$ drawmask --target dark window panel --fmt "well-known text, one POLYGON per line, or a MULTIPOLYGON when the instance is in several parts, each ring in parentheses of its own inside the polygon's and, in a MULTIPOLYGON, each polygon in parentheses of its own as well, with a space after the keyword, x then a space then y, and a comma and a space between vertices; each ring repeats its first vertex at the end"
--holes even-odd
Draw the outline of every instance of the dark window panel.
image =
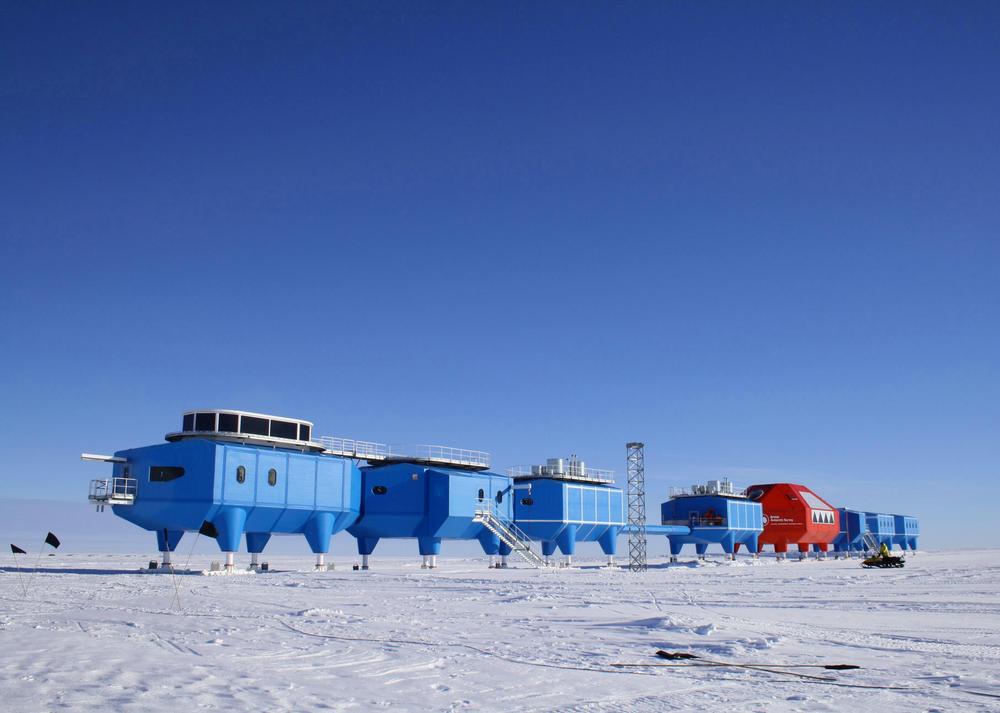
POLYGON ((234 433, 238 431, 238 415, 234 414, 219 413, 219 420, 218 431, 234 433))
POLYGON ((185 414, 183 417, 182 431, 194 431, 194 414, 185 414))
POLYGON ((310 430, 310 426, 306 424, 299 424, 299 440, 305 441, 309 441, 311 436, 310 430))
POLYGON ((195 426, 195 431, 215 431, 215 413, 199 413, 196 415, 195 426))
POLYGON ((293 440, 297 439, 298 423, 276 420, 271 420, 271 430, 270 435, 273 437, 293 440))
POLYGON ((383 485, 377 485, 372 488, 372 493, 376 495, 383 495, 388 492, 388 488, 383 485))
POLYGON ((152 482, 167 482, 182 477, 185 473, 184 467, 160 466, 150 466, 149 480, 152 482))
POLYGON ((243 484, 246 479, 246 468, 241 465, 237 467, 236 474, 236 479, 238 483, 243 484))
POLYGON ((268 470, 268 478, 267 478, 269 486, 275 486, 277 483, 277 473, 276 469, 272 468, 268 470))
POLYGON ((241 421, 241 433, 254 435, 269 436, 269 423, 267 419, 243 415, 241 421))
POLYGON ((534 502, 532 498, 528 497, 529 498, 524 498, 521 500, 521 504, 525 506, 529 506, 533 504, 533 502, 534 502))

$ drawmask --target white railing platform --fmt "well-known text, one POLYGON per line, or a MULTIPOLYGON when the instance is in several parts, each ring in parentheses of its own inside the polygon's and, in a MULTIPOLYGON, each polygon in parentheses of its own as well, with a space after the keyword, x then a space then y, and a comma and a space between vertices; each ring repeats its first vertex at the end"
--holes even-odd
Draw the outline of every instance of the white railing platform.
POLYGON ((377 462, 408 461, 480 469, 488 469, 490 465, 490 454, 482 451, 427 444, 413 445, 392 445, 345 438, 322 436, 312 440, 321 445, 326 453, 377 462))
POLYGON ((115 478, 91 480, 88 499, 99 504, 122 505, 130 505, 134 502, 137 483, 136 479, 124 477, 113 477, 115 478))
POLYGON ((506 472, 508 476, 514 479, 536 478, 557 479, 587 482, 609 484, 614 482, 614 471, 587 467, 580 468, 569 464, 564 468, 563 472, 554 472, 543 466, 536 466, 524 465, 508 468, 506 472))

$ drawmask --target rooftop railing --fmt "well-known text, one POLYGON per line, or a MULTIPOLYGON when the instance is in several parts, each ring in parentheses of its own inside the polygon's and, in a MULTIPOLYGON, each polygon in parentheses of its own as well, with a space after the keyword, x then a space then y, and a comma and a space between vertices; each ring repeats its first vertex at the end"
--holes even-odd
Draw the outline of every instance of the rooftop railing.
POLYGON ((573 463, 567 463, 560 472, 548 466, 530 465, 515 466, 507 469, 507 475, 515 479, 539 477, 600 483, 614 483, 614 470, 580 467, 573 463))
POLYGON ((405 461, 410 460, 435 464, 443 464, 485 469, 490 467, 490 454, 483 451, 428 444, 410 445, 392 445, 345 438, 322 436, 312 440, 323 446, 326 452, 371 461, 405 461))

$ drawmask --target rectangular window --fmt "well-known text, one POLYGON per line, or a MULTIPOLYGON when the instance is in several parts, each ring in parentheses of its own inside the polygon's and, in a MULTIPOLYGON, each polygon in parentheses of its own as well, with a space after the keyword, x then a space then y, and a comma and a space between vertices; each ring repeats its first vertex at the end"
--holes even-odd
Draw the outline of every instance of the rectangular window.
POLYGON ((270 434, 272 437, 295 440, 297 437, 297 424, 293 422, 289 422, 276 420, 271 420, 271 425, 270 434))
POLYGON ((149 480, 152 482, 167 482, 182 477, 185 472, 183 467, 162 466, 150 466, 149 480))
POLYGON ((212 413, 197 413, 195 421, 195 431, 215 431, 215 418, 216 414, 212 413))
POLYGON ((234 433, 238 432, 238 420, 239 416, 236 414, 231 414, 219 413, 218 430, 220 432, 225 432, 234 433))
POLYGON ((183 417, 182 431, 194 431, 194 414, 185 414, 183 417))
POLYGON ((268 420, 264 418, 253 417, 244 415, 241 418, 241 426, 240 433, 265 436, 269 436, 268 420))
POLYGON ((311 436, 310 430, 310 426, 306 424, 299 424, 299 440, 304 441, 309 441, 311 436))

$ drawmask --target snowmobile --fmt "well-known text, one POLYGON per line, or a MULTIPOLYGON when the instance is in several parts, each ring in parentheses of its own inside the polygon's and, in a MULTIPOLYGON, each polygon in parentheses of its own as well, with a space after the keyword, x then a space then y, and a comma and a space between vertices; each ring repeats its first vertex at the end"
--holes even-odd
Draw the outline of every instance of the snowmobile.
POLYGON ((902 568, 905 564, 905 558, 891 555, 890 551, 887 545, 883 543, 879 548, 877 553, 863 560, 861 566, 865 568, 902 568))

